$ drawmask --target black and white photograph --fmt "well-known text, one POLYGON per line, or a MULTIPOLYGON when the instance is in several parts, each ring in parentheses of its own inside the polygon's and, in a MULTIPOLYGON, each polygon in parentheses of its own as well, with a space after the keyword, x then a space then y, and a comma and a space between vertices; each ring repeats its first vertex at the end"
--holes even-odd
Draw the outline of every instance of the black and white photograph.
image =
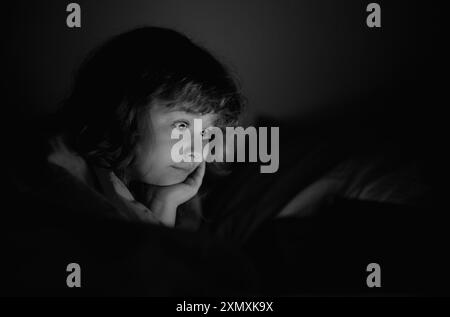
POLYGON ((446 11, 439 4, 427 1, 295 0, 163 0, 31 1, 19 0, 2 4, 2 132, 1 265, 0 297, 151 297, 149 304, 168 297, 163 312, 194 312, 279 311, 300 297, 445 297, 450 295, 449 221, 444 170, 448 98, 446 11))

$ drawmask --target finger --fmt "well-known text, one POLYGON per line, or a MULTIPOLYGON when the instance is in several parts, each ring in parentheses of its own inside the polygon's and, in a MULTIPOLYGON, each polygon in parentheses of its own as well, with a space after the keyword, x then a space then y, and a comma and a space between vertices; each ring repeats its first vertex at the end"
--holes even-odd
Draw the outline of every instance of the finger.
POLYGON ((189 175, 188 176, 184 182, 186 184, 190 186, 195 187, 200 186, 202 175, 201 177, 202 171, 201 172, 202 167, 202 163, 198 166, 197 166, 195 170, 189 175))
POLYGON ((196 187, 200 187, 203 178, 205 173, 205 165, 206 165, 205 161, 202 161, 198 167, 190 174, 184 182, 185 184, 196 187))

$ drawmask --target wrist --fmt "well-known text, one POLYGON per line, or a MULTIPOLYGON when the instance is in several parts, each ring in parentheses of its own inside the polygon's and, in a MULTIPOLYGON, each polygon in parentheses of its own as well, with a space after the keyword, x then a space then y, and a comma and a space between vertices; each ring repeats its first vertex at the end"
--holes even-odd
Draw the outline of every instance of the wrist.
POLYGON ((169 201, 165 201, 154 199, 151 203, 149 207, 150 209, 158 218, 163 224, 173 227, 175 224, 176 212, 178 205, 174 204, 169 201))

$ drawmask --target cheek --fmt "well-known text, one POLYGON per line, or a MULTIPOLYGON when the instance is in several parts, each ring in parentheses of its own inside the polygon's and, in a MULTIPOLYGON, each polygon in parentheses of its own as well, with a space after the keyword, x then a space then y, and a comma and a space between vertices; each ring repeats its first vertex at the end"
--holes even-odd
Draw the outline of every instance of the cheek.
POLYGON ((173 162, 171 158, 171 151, 172 147, 175 142, 169 138, 162 138, 158 140, 157 141, 154 146, 151 150, 153 159, 161 164, 171 165, 173 162))
POLYGON ((180 140, 176 139, 172 139, 169 134, 160 137, 159 139, 155 140, 156 141, 154 147, 152 148, 154 159, 160 163, 160 164, 164 164, 168 166, 172 165, 174 162, 171 155, 172 150, 173 146, 180 140))
POLYGON ((151 183, 157 185, 165 185, 169 183, 174 183, 183 181, 186 175, 170 167, 174 162, 171 156, 171 151, 173 147, 180 139, 172 139, 170 131, 163 131, 158 129, 152 130, 152 137, 141 141, 136 151, 136 159, 133 174, 139 179, 147 183, 151 183))
MULTIPOLYGON (((154 140, 151 144, 140 148, 140 150, 137 154, 138 156, 137 160, 142 168, 146 170, 145 172, 150 172, 149 169, 156 169, 166 167, 172 165, 173 162, 171 158, 171 151, 173 144, 175 144, 176 140, 166 139, 161 139, 154 140)), ((159 171, 153 171, 153 173, 157 173, 159 171)))

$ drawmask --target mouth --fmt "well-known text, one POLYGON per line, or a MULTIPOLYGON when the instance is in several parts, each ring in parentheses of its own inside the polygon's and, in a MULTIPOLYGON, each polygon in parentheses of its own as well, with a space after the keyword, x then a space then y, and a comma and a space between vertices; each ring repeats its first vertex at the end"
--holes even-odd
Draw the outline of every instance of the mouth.
POLYGON ((194 170, 195 166, 196 165, 190 164, 188 165, 171 165, 170 167, 174 168, 174 169, 186 172, 190 172, 194 170))

